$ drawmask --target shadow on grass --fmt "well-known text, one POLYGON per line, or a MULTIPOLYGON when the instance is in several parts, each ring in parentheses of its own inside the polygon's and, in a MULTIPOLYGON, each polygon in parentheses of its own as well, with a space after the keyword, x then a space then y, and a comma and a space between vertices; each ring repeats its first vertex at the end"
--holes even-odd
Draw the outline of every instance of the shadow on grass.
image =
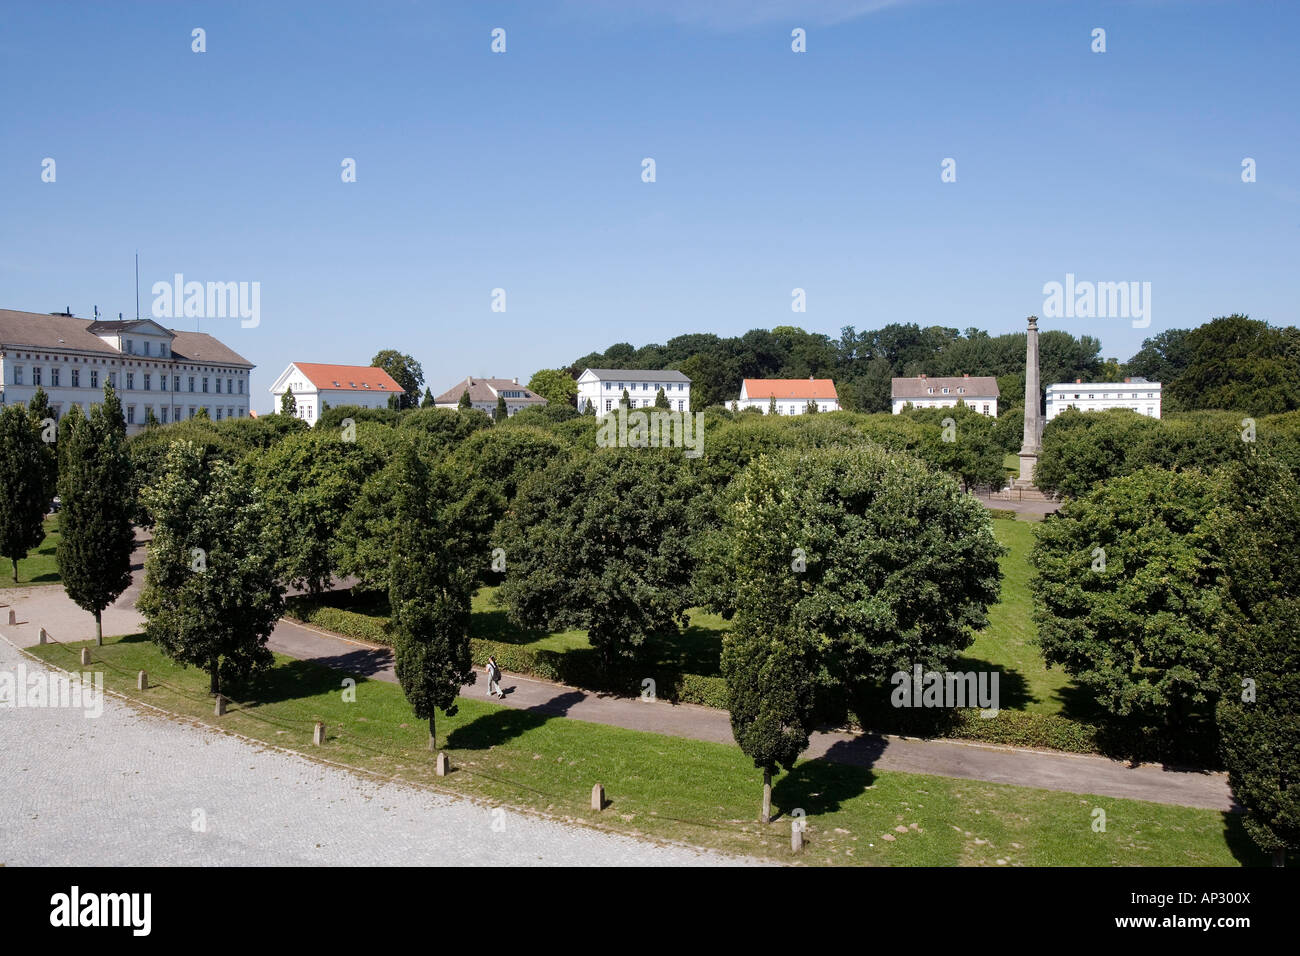
MULTIPOLYGON (((290 660, 258 674, 252 678, 229 687, 229 696, 254 706, 290 701, 322 694, 340 692, 342 674, 315 661, 303 660, 290 660)), ((358 685, 367 679, 358 675, 358 685)))
POLYGON ((778 778, 773 787, 773 803, 781 811, 773 816, 773 820, 787 817, 794 809, 802 809, 809 818, 839 811, 844 802, 860 796, 875 780, 874 773, 868 767, 851 765, 845 762, 828 762, 824 760, 805 760, 778 778))
MULTIPOLYGON (((1223 812, 1224 836, 1227 845, 1234 858, 1244 866, 1271 866, 1271 857, 1263 852, 1251 839, 1244 828, 1243 814, 1235 812, 1223 812)), ((1292 855, 1287 864, 1290 865, 1294 855, 1292 855)))
POLYGON ((453 750, 484 750, 510 741, 545 724, 553 715, 531 709, 521 710, 502 708, 477 718, 469 723, 454 729, 447 737, 446 746, 453 750))
POLYGON ((1013 668, 997 665, 989 661, 970 657, 961 656, 951 668, 955 672, 998 672, 998 705, 1000 709, 1013 710, 1023 710, 1029 703, 1039 703, 1038 699, 1029 692, 1028 684, 1021 672, 1013 668))

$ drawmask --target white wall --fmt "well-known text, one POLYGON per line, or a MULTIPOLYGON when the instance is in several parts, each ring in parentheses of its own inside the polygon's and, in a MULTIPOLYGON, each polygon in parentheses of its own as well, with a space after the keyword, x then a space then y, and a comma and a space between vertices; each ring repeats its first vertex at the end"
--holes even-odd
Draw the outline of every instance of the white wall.
POLYGON ((591 401, 598 417, 617 409, 625 387, 628 392, 631 406, 637 408, 652 407, 659 388, 663 388, 671 410, 690 411, 690 383, 648 382, 649 388, 642 389, 640 382, 634 383, 615 379, 607 381, 579 381, 577 407, 582 412, 587 400, 591 401))

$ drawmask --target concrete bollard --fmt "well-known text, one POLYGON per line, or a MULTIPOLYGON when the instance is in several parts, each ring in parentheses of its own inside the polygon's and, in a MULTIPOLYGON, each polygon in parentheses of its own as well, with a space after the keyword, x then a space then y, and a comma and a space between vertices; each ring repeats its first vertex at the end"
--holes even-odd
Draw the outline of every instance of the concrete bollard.
POLYGON ((314 724, 313 737, 313 744, 317 746, 323 745, 325 736, 325 727, 324 723, 319 721, 314 724))
POLYGON ((591 798, 591 806, 593 810, 600 811, 604 810, 605 800, 605 792, 603 786, 598 783, 593 786, 591 798))
POLYGON ((90 666, 91 661, 89 648, 82 648, 80 652, 80 662, 81 666, 90 666))
POLYGON ((147 674, 143 669, 138 672, 137 683, 137 690, 142 691, 147 690, 149 686, 147 674))
POLYGON ((43 645, 47 644, 48 635, 46 630, 42 627, 39 631, 39 644, 43 645))
POLYGON ((10 608, 8 612, 8 625, 14 625, 17 623, 16 619, 16 615, 14 609, 10 608))
POLYGON ((803 829, 799 821, 793 821, 791 839, 792 853, 800 853, 803 848, 803 829))
POLYGON ((214 715, 219 717, 225 715, 227 702, 225 697, 218 693, 215 698, 214 715))
POLYGON ((449 760, 445 753, 439 751, 436 761, 436 776, 446 776, 450 771, 449 760))

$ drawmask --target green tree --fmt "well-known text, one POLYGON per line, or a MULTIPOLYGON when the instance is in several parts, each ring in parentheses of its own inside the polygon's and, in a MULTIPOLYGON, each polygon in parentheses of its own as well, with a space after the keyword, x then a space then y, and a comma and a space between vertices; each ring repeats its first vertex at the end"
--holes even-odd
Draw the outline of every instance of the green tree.
POLYGON ((1128 460, 1132 451, 1146 435, 1160 430, 1159 421, 1128 410, 1118 409, 1101 412, 1081 412, 1075 409, 1066 409, 1046 425, 1042 437, 1042 447, 1035 474, 1035 482, 1043 491, 1076 498, 1085 495, 1098 483, 1129 472, 1128 460))
POLYGON ((436 403, 430 389, 426 388, 424 396, 420 404, 420 408, 427 408, 436 407, 436 403))
POLYGON ((575 405, 578 390, 576 380, 565 369, 540 369, 529 379, 528 387, 532 392, 547 400, 548 404, 575 405))
POLYGON ((1257 416, 1300 409, 1300 339, 1294 329, 1278 329, 1239 313, 1215 319, 1189 332, 1184 342, 1189 358, 1187 366, 1167 390, 1181 409, 1224 409, 1257 416))
POLYGON ((658 389, 654 403, 654 407, 662 409, 669 409, 671 406, 663 388, 658 389))
POLYGON ((279 414, 290 417, 297 417, 297 409, 296 400, 290 388, 287 388, 282 396, 280 404, 279 414))
POLYGON ((474 682, 469 633, 471 598, 475 587, 474 556, 456 548, 454 530, 459 517, 450 506, 445 476, 432 475, 410 445, 400 452, 400 478, 398 485, 396 535, 393 542, 389 589, 396 675, 417 717, 429 720, 429 750, 437 751, 436 710, 441 708, 449 717, 458 713, 455 701, 463 684, 474 682))
POLYGON ((370 365, 383 369, 402 387, 403 393, 399 396, 398 409, 418 408, 421 389, 424 383, 424 377, 421 365, 411 356, 392 349, 385 349, 376 354, 370 365))
POLYGON ((1225 571, 1224 591, 1226 619, 1221 629, 1223 671, 1216 715, 1222 756, 1235 797, 1245 807, 1244 828, 1261 850, 1274 854, 1276 864, 1284 865, 1286 851, 1300 849, 1300 789, 1294 777, 1300 762, 1300 567, 1294 559, 1295 542, 1300 539, 1300 484, 1283 466, 1259 457, 1227 467, 1226 496, 1209 521, 1210 534, 1225 571))
POLYGON ((509 417, 508 410, 504 396, 498 394, 497 402, 493 418, 496 423, 500 423, 505 421, 509 417))
POLYGON ((146 619, 145 635, 169 657, 183 664, 202 668, 209 674, 210 694, 219 694, 225 686, 243 681, 274 662, 266 642, 283 610, 283 589, 276 579, 274 542, 265 519, 264 509, 249 474, 228 462, 207 463, 203 451, 188 441, 177 441, 168 450, 161 479, 145 492, 148 508, 155 518, 154 534, 146 559, 145 585, 138 604, 146 619))
POLYGON ((203 421, 210 421, 211 419, 207 406, 200 406, 195 414, 194 418, 203 421))
POLYGON ((21 405, 9 405, 0 410, 0 554, 11 560, 14 583, 18 582, 17 562, 44 539, 43 519, 49 507, 48 484, 50 449, 41 439, 38 429, 21 405))
POLYGON ((631 655, 647 636, 683 624, 691 601, 692 555, 688 544, 691 528, 687 509, 694 490, 678 449, 610 448, 570 460, 561 459, 523 481, 510 513, 503 520, 497 532, 510 567, 501 591, 516 624, 551 629, 587 628, 590 642, 608 670, 619 657, 631 655))
POLYGON ((778 410, 776 398, 772 394, 769 404, 767 413, 774 416, 778 414, 778 410))
POLYGON ((628 390, 625 388, 622 393, 619 403, 621 407, 625 409, 629 408, 631 401, 628 390))
POLYGON ((57 456, 58 426, 55 413, 49 403, 44 389, 38 386, 28 404, 28 413, 33 425, 40 437, 45 452, 39 457, 44 481, 43 492, 48 507, 57 492, 58 460, 57 456))
POLYGON ((1171 472, 1150 468, 1103 482, 1083 497, 1067 502, 1053 519, 1042 524, 1029 560, 1035 574, 1031 582, 1039 644, 1048 665, 1059 665, 1107 712, 1170 737, 1189 732, 1192 719, 1212 707, 1220 647, 1216 633, 1220 601, 1216 586, 1222 569, 1202 526, 1216 499, 1215 482, 1198 472, 1171 472))
POLYGON ((805 414, 815 414, 820 411, 818 403, 815 399, 809 399, 805 408, 805 414))
POLYGON ((102 645, 102 612, 130 585, 134 538, 131 517, 135 505, 132 493, 131 460, 127 446, 121 406, 111 385, 105 388, 105 403, 94 406, 86 420, 75 410, 65 416, 59 450, 60 539, 55 556, 66 592, 77 605, 94 614, 98 643, 102 645))
POLYGON ((467 410, 472 410, 472 401, 468 389, 465 389, 462 394, 458 402, 458 410, 464 411, 467 410))

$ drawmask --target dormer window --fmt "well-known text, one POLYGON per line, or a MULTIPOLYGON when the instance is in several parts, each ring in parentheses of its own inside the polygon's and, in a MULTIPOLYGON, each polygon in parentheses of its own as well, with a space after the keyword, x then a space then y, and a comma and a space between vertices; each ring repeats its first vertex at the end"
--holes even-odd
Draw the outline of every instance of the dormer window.
POLYGON ((934 391, 933 387, 929 387, 928 389, 927 387, 927 393, 932 395, 934 391))
POLYGON ((950 390, 947 386, 942 388, 942 393, 945 394, 949 394, 950 390))

